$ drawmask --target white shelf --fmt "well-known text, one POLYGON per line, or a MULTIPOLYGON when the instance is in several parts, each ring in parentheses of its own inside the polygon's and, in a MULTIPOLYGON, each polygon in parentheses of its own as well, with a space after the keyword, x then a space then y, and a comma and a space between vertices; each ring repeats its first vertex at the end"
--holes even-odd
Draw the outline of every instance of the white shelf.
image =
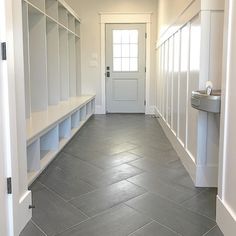
POLYGON ((67 101, 60 102, 58 105, 48 107, 48 110, 45 111, 32 113, 31 118, 26 120, 27 134, 27 141, 28 145, 31 143, 40 136, 48 129, 53 126, 53 124, 57 123, 64 119, 66 117, 87 104, 87 103, 95 98, 95 95, 91 95, 89 96, 84 96, 72 98, 67 101))

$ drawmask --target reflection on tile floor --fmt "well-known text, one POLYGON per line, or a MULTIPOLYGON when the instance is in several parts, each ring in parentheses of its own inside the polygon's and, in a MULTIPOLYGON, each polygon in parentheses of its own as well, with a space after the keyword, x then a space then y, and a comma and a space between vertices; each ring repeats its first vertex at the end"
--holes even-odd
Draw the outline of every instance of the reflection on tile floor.
POLYGON ((36 207, 33 211, 33 217, 23 231, 20 236, 54 236, 58 235, 65 236, 169 236, 179 235, 188 236, 217 236, 223 236, 215 222, 216 189, 195 188, 189 176, 155 118, 148 116, 133 114, 114 114, 112 115, 94 115, 35 182, 31 187, 33 195, 33 202, 36 207))

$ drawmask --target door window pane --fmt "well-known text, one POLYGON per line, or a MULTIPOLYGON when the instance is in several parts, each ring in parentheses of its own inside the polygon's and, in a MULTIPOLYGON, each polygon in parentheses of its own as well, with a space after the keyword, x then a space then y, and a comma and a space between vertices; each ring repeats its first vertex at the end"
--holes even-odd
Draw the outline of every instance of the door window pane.
POLYGON ((116 72, 131 72, 138 71, 138 30, 113 30, 113 71, 116 72))
POLYGON ((113 58, 113 70, 116 71, 121 71, 121 58, 113 58))
POLYGON ((130 58, 130 71, 137 71, 138 69, 138 62, 137 58, 130 58))

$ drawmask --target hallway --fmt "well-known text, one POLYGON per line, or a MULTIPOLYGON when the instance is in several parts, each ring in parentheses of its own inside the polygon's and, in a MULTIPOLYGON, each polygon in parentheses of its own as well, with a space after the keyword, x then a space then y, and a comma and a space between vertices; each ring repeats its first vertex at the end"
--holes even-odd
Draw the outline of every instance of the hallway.
POLYGON ((203 235, 214 236, 222 235, 215 223, 215 211, 216 189, 200 188, 195 188, 189 176, 162 130, 156 119, 150 116, 125 114, 127 115, 113 114, 115 115, 96 115, 92 117, 72 140, 34 183, 31 187, 34 207, 32 220, 22 232, 20 236, 41 236, 46 235, 77 236, 114 236, 118 235, 149 236, 155 235, 164 236, 182 235, 187 236, 199 236, 203 235))

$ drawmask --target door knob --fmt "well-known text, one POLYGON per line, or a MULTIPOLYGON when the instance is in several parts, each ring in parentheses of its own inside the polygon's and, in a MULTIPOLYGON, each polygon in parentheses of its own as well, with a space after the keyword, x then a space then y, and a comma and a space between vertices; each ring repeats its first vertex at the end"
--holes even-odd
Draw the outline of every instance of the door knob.
POLYGON ((108 77, 109 79, 110 75, 110 72, 108 72, 110 71, 106 72, 106 77, 108 77))

